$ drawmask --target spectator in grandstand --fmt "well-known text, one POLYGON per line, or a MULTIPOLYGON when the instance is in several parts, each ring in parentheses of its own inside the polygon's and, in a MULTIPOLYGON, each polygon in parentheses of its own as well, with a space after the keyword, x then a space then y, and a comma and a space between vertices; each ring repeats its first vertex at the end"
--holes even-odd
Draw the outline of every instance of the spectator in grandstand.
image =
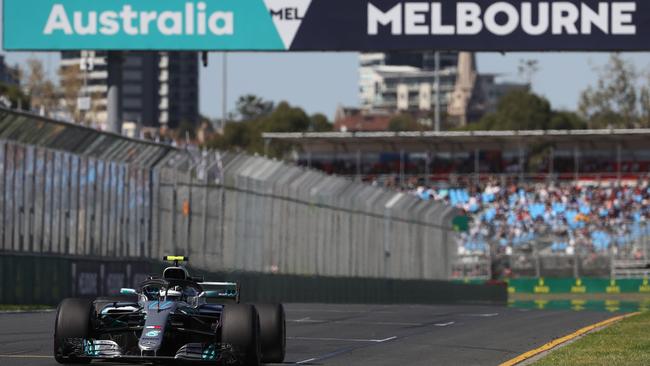
POLYGON ((641 236, 650 234, 649 226, 644 225, 650 216, 650 189, 646 180, 633 185, 542 184, 538 183, 501 185, 497 180, 491 180, 484 184, 467 188, 456 188, 436 189, 425 187, 414 188, 409 191, 425 200, 443 201, 464 211, 473 219, 469 232, 461 234, 461 252, 487 251, 490 245, 505 253, 517 247, 533 243, 549 243, 544 249, 556 253, 574 254, 577 249, 594 253, 599 252, 623 250, 633 251, 635 249, 621 247, 641 236))

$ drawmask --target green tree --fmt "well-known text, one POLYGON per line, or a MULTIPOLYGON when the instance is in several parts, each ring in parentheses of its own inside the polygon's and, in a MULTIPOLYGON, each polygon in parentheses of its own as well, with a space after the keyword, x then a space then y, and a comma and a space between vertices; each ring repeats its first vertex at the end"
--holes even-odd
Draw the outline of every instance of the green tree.
POLYGON ((600 71, 596 86, 590 86, 582 92, 579 104, 579 109, 581 113, 588 121, 590 128, 602 128, 609 127, 630 128, 635 126, 638 120, 637 105, 638 96, 636 83, 638 78, 638 73, 634 65, 617 54, 612 54, 607 64, 600 71))
POLYGON ((548 128, 552 130, 562 130, 585 129, 588 127, 587 123, 581 116, 574 112, 566 111, 558 111, 553 113, 548 128))
POLYGON ((247 94, 239 97, 236 103, 236 107, 237 113, 239 117, 242 121, 246 121, 250 120, 270 114, 274 108, 274 103, 270 101, 266 101, 259 97, 251 94, 247 94))
POLYGON ((80 70, 80 66, 78 64, 74 65, 68 65, 59 69, 59 76, 60 92, 65 110, 71 115, 74 120, 80 121, 82 113, 78 108, 78 99, 80 96, 81 89, 83 85, 82 75, 80 70))
POLYGON ((333 125, 324 114, 318 113, 310 116, 310 123, 309 132, 328 132, 333 130, 333 125))
POLYGON ((296 107, 292 107, 286 102, 280 102, 277 106, 268 116, 259 118, 261 131, 266 132, 301 132, 308 131, 310 124, 310 117, 300 108, 296 107))
POLYGON ((553 114, 548 100, 527 90, 515 90, 502 97, 498 104, 495 112, 485 115, 479 122, 469 125, 469 129, 476 130, 525 130, 548 129, 553 114))
POLYGON ((31 104, 32 108, 41 109, 48 112, 55 108, 57 104, 57 90, 54 84, 47 77, 42 63, 39 59, 31 59, 27 60, 28 72, 25 88, 31 99, 31 104))
POLYGON ((30 100, 29 96, 25 94, 19 86, 0 83, 0 96, 4 97, 9 103, 11 108, 15 109, 30 110, 30 100))
POLYGON ((263 115, 239 122, 228 122, 224 128, 223 134, 214 136, 206 143, 207 147, 226 150, 246 151, 250 153, 268 153, 275 157, 283 157, 295 146, 277 141, 266 147, 261 134, 267 132, 306 132, 311 128, 315 131, 331 130, 331 126, 324 115, 309 116, 301 108, 293 107, 286 102, 281 102, 267 115, 263 115))
POLYGON ((646 85, 641 87, 639 99, 640 107, 640 118, 639 122, 642 127, 646 128, 650 127, 650 85, 646 85))

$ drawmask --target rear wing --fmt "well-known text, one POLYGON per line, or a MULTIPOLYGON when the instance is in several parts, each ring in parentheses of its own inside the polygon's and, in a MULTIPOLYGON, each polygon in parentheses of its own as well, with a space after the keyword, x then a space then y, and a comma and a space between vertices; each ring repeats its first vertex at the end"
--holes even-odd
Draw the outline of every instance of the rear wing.
POLYGON ((239 302, 240 298, 240 287, 238 283, 232 282, 197 282, 204 290, 205 297, 209 299, 230 299, 239 302))

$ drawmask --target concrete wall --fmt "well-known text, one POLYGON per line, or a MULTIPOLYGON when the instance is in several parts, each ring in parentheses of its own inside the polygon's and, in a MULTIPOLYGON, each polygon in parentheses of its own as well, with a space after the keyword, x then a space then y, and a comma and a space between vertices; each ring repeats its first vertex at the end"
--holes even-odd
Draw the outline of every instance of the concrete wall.
MULTIPOLYGON (((240 282, 242 289, 242 302, 312 302, 335 303, 397 303, 420 304, 445 303, 452 304, 505 304, 507 300, 506 286, 465 284, 442 281, 408 280, 395 280, 364 278, 348 278, 284 275, 273 275, 257 273, 239 273, 191 271, 193 275, 203 274, 207 280, 240 282)), ((160 274, 164 264, 152 261, 111 261, 80 257, 50 257, 1 254, 0 259, 0 304, 33 304, 56 305, 65 297, 93 297, 105 295, 116 295, 121 287, 134 287, 149 274, 160 274)))

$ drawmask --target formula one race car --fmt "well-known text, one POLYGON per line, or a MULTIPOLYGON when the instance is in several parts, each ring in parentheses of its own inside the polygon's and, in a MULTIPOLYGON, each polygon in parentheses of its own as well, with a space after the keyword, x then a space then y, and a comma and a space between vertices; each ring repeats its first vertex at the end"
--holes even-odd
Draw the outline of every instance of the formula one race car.
POLYGON ((56 316, 54 339, 54 353, 56 361, 63 364, 75 364, 88 363, 94 360, 109 360, 113 362, 126 362, 169 363, 186 361, 216 365, 247 365, 256 366, 262 363, 282 363, 285 355, 285 318, 283 306, 279 304, 248 305, 239 303, 240 288, 236 283, 220 282, 204 282, 202 278, 191 277, 186 269, 178 264, 187 257, 169 256, 164 260, 173 261, 175 265, 165 269, 162 276, 150 276, 136 289, 121 289, 122 297, 89 299, 65 299, 59 305, 56 316))

